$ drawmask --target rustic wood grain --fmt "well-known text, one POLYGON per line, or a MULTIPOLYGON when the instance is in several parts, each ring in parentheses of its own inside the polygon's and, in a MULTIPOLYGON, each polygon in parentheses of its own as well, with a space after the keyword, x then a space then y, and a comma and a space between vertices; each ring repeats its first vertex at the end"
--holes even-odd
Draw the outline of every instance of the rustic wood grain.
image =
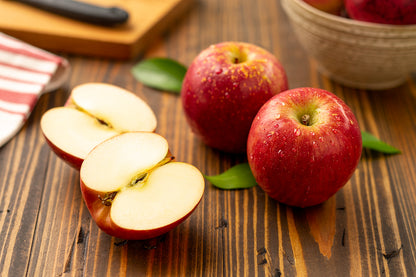
POLYGON ((134 60, 122 61, 67 55, 72 67, 71 76, 67 84, 59 90, 43 95, 30 118, 20 133, 0 150, 0 276, 416 276, 416 75, 410 76, 407 82, 398 88, 382 91, 367 91, 341 86, 318 72, 316 62, 308 58, 294 36, 278 1, 201 0, 144 54, 134 60), (402 154, 390 156, 364 149, 358 168, 351 179, 335 196, 322 205, 306 209, 291 208, 273 201, 258 187, 244 190, 228 191, 216 189, 207 181, 204 197, 193 215, 177 228, 159 238, 143 241, 125 241, 111 237, 100 231, 92 220, 83 202, 79 188, 79 173, 58 159, 46 145, 39 128, 40 117, 49 108, 63 104, 74 86, 88 82, 107 82, 129 89, 147 101, 158 116, 157 132, 166 137, 177 160, 192 163, 204 173, 210 175, 218 174, 235 164, 246 161, 245 155, 229 155, 206 147, 191 132, 184 117, 179 95, 156 91, 139 84, 130 73, 132 66, 142 58, 154 56, 168 56, 189 65, 195 56, 210 44, 226 40, 241 40, 261 45, 275 54, 286 68, 289 78, 290 87, 311 86, 327 89, 344 99, 356 114, 360 127, 402 150, 402 154))

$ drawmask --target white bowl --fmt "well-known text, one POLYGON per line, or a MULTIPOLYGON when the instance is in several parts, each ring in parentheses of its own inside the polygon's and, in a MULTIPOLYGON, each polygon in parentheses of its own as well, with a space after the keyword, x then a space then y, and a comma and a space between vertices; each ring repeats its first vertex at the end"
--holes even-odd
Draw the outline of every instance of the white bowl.
POLYGON ((393 25, 369 23, 350 19, 323 12, 313 7, 301 0, 282 0, 282 5, 291 22, 294 32, 307 53, 317 61, 320 71, 334 80, 342 84, 358 88, 379 90, 395 87, 403 83, 412 71, 416 70, 416 25, 393 25))

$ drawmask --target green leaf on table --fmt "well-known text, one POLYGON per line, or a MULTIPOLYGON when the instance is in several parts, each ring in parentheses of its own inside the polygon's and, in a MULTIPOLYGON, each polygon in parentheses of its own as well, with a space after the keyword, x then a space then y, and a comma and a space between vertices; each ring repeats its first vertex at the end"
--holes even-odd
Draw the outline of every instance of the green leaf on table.
POLYGON ((256 185, 256 182, 254 177, 248 164, 249 163, 242 163, 236 165, 224 172, 218 175, 212 176, 204 176, 209 181, 215 186, 221 189, 243 189, 252 187, 256 185))
POLYGON ((173 92, 180 93, 183 79, 187 70, 185 66, 174 60, 167 58, 150 58, 137 63, 132 69, 132 73, 135 78, 146 86, 160 90, 164 90, 173 92))
POLYGON ((401 151, 390 145, 380 140, 373 135, 367 132, 361 131, 363 147, 366 148, 374 150, 380 152, 388 154, 396 154, 401 153, 401 151))

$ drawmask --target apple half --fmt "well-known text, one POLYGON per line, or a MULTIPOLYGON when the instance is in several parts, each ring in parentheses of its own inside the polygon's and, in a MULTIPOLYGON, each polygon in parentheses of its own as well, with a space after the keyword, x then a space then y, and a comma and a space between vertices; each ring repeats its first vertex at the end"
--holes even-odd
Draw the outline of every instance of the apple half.
POLYGON ((152 132, 156 129, 157 121, 154 113, 147 103, 133 93, 119 87, 108 84, 100 83, 87 83, 74 88, 65 106, 53 108, 47 111, 41 118, 41 129, 48 144, 55 153, 73 167, 79 169, 87 154, 99 143, 109 138, 122 133, 132 131, 148 131, 152 132))
POLYGON ((197 207, 203 195, 205 184, 203 176, 197 168, 187 163, 173 161, 166 139, 156 133, 146 132, 128 132, 111 138, 101 143, 88 154, 80 169, 80 184, 83 197, 87 207, 98 227, 111 236, 131 240, 139 240, 153 238, 168 232, 187 218, 197 207))

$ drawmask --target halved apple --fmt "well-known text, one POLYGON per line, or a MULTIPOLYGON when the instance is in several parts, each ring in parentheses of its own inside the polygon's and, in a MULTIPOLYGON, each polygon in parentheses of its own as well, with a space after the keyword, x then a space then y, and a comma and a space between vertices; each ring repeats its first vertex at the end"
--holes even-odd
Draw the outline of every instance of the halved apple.
POLYGON ((55 153, 73 167, 79 169, 87 154, 99 143, 109 138, 122 133, 132 131, 148 131, 152 132, 156 129, 157 121, 154 113, 147 103, 133 93, 119 87, 108 84, 100 83, 87 83, 74 88, 65 106, 50 109, 42 116, 41 123, 41 128, 44 136, 47 142, 55 153))
POLYGON ((138 240, 156 237, 169 231, 186 219, 197 207, 203 195, 205 184, 203 176, 197 168, 189 164, 180 162, 174 162, 165 138, 155 133, 145 132, 129 132, 111 138, 101 143, 90 152, 82 164, 80 171, 80 181, 83 198, 94 220, 102 230, 112 236, 124 239, 138 240))

